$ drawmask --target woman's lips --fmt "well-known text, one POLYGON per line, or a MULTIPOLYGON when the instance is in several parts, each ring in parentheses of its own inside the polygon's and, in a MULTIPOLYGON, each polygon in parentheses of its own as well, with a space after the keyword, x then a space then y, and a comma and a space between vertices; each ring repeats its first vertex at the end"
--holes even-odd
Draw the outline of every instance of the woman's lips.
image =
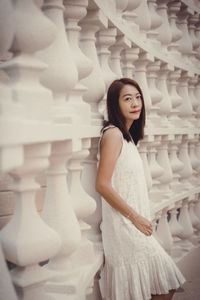
POLYGON ((139 110, 134 110, 136 111, 132 111, 129 113, 139 113, 141 111, 139 110))

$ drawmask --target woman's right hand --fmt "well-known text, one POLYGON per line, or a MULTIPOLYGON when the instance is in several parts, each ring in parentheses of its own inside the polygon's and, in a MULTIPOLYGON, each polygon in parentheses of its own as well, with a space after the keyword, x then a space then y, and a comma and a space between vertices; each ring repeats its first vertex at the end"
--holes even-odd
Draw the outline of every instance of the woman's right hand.
POLYGON ((142 216, 140 215, 133 219, 135 220, 131 220, 132 222, 139 231, 148 236, 152 235, 153 230, 152 225, 152 223, 148 220, 142 216))

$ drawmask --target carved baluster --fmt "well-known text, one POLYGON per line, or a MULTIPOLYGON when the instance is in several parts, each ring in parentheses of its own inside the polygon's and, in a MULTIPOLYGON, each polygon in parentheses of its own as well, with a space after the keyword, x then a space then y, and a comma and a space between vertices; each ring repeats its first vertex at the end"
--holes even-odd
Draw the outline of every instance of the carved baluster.
POLYGON ((122 21, 122 14, 123 12, 126 8, 128 4, 128 2, 129 0, 122 1, 118 0, 114 0, 116 4, 116 14, 118 18, 122 21))
POLYGON ((158 76, 157 74, 160 69, 160 60, 159 62, 158 60, 154 62, 149 64, 147 67, 147 74, 149 89, 149 91, 152 103, 151 110, 151 120, 154 126, 159 127, 161 122, 162 122, 161 118, 158 114, 159 106, 159 104, 162 99, 162 94, 156 86, 156 81, 158 76))
MULTIPOLYGON (((66 164, 70 158, 73 149, 72 146, 72 141, 68 140, 67 141, 53 142, 52 145, 52 150, 50 158, 50 165, 47 171, 47 185, 46 198, 42 214, 43 218, 49 226, 55 229, 61 238, 62 243, 61 247, 56 256, 51 259, 47 267, 48 269, 56 271, 55 280, 48 281, 46 288, 48 292, 60 294, 64 293, 68 295, 70 285, 69 280, 70 276, 73 277, 73 274, 77 272, 77 268, 73 265, 73 270, 71 265, 70 256, 77 247, 79 245, 81 236, 79 224, 72 207, 72 200, 70 196, 66 180, 67 171, 66 164)), ((76 150, 80 149, 80 145, 76 145, 76 150)))
POLYGON ((68 168, 69 172, 68 181, 70 193, 72 200, 72 204, 77 217, 79 221, 80 228, 82 233, 82 239, 76 252, 71 255, 70 260, 73 261, 75 266, 78 267, 85 264, 91 263, 94 259, 94 255, 93 246, 91 242, 86 237, 86 232, 89 230, 90 226, 83 220, 93 213, 96 208, 95 200, 87 194, 83 187, 81 183, 81 176, 83 168, 82 164, 83 160, 87 157, 89 153, 88 149, 90 146, 90 139, 84 138, 86 139, 82 139, 82 149, 76 152, 73 152, 68 164, 68 168), (88 253, 85 257, 84 253, 88 253))
POLYGON ((189 14, 187 11, 187 9, 181 8, 180 12, 178 14, 178 27, 182 32, 182 36, 180 40, 178 41, 179 49, 182 55, 182 59, 184 60, 184 63, 189 63, 189 59, 192 53, 192 44, 190 36, 188 30, 188 20, 189 14))
MULTIPOLYGON (((108 88, 113 81, 117 77, 116 75, 111 69, 109 65, 109 61, 110 53, 109 47, 114 44, 116 35, 117 33, 116 28, 112 27, 113 28, 108 28, 103 30, 99 30, 97 34, 96 33, 97 41, 97 51, 100 63, 101 69, 105 84, 106 90, 107 91, 108 88)), ((99 108, 100 112, 105 116, 106 96, 106 92, 103 99, 100 103, 99 108)))
POLYGON ((161 189, 165 196, 169 198, 171 196, 171 192, 172 192, 170 188, 170 184, 172 181, 173 176, 171 167, 168 154, 168 145, 169 141, 173 139, 173 136, 168 136, 162 136, 162 139, 160 144, 157 148, 158 152, 157 156, 157 160, 159 164, 163 169, 164 171, 163 175, 159 177, 160 184, 159 188, 161 189))
POLYGON ((190 160, 188 153, 188 143, 187 136, 185 135, 183 135, 182 139, 182 143, 181 143, 179 152, 179 156, 178 156, 180 160, 181 160, 184 165, 184 166, 180 171, 181 178, 181 182, 185 188, 189 189, 192 187, 191 184, 188 179, 191 177, 193 172, 190 160))
POLYGON ((149 148, 148 156, 149 166, 151 174, 152 180, 152 187, 149 192, 149 194, 150 198, 153 203, 159 202, 163 200, 164 200, 162 196, 161 198, 161 192, 159 188, 159 183, 158 179, 164 172, 164 171, 160 165, 158 163, 156 159, 156 153, 157 153, 156 149, 159 144, 160 137, 155 137, 155 139, 154 141, 150 143, 149 148))
POLYGON ((3 249, 7 259, 18 266, 12 270, 12 276, 17 292, 21 299, 50 299, 45 294, 43 289, 45 281, 52 277, 53 273, 44 268, 40 267, 38 263, 47 260, 56 254, 61 244, 60 239, 56 232, 45 224, 36 210, 35 203, 35 193, 39 186, 35 180, 35 175, 48 166, 48 157, 50 153, 50 144, 46 143, 40 144, 28 145, 24 147, 24 164, 10 172, 14 180, 11 190, 13 191, 16 199, 16 208, 13 216, 9 223, 3 228, 0 235, 3 249))
POLYGON ((180 96, 177 92, 178 79, 180 78, 181 70, 179 69, 177 70, 176 70, 169 72, 168 83, 169 96, 170 96, 172 108, 171 112, 168 117, 169 120, 173 126, 176 126, 181 127, 182 125, 182 121, 180 117, 179 116, 180 113, 179 108, 182 102, 182 98, 180 96))
POLYGON ((139 49, 134 47, 129 48, 131 49, 124 49, 121 54, 121 60, 122 72, 124 77, 132 78, 134 77, 135 69, 134 62, 138 59, 139 49))
POLYGON ((163 51, 167 51, 167 49, 170 44, 172 40, 172 31, 169 22, 168 14, 168 10, 167 3, 170 1, 168 0, 158 0, 158 6, 157 10, 162 19, 162 23, 161 25, 158 29, 158 36, 157 38, 161 43, 163 51))
POLYGON ((132 32, 137 33, 139 32, 139 26, 135 23, 135 19, 137 16, 134 11, 134 9, 135 9, 140 5, 141 1, 139 0, 131 1, 133 0, 128 0, 128 4, 125 10, 122 14, 123 19, 125 19, 130 27, 132 32))
POLYGON ((114 45, 110 47, 111 54, 110 59, 110 66, 112 70, 117 76, 119 78, 123 77, 122 76, 121 60, 121 53, 123 49, 126 49, 131 48, 131 41, 127 39, 124 35, 119 35, 121 36, 117 36, 116 41, 114 45))
POLYGON ((89 150, 89 154, 83 163, 83 170, 81 180, 82 183, 84 188, 89 195, 96 201, 96 209, 93 213, 93 214, 85 218, 86 222, 90 224, 92 228, 91 229, 88 233, 89 238, 95 243, 95 247, 101 250, 102 245, 101 244, 101 238, 100 225, 102 216, 101 215, 101 199, 100 194, 97 193, 95 189, 95 185, 97 170, 97 157, 99 138, 92 138, 91 141, 91 146, 89 150))
POLYGON ((162 24, 162 20, 161 16, 157 13, 157 1, 155 0, 148 0, 148 3, 151 20, 151 26, 150 30, 147 35, 151 40, 151 44, 156 48, 160 47, 161 45, 160 41, 157 39, 158 35, 158 29, 161 25, 162 24))
POLYGON ((168 207, 164 208, 162 211, 161 219, 160 217, 157 229, 157 233, 158 237, 162 240, 164 248, 171 256, 171 251, 173 244, 173 239, 170 231, 169 224, 167 218, 167 213, 168 207))
POLYGON ((194 14, 188 18, 188 23, 190 39, 191 39, 193 51, 192 52, 193 55, 191 55, 191 62, 195 65, 198 61, 198 59, 196 57, 197 53, 197 49, 198 49, 200 45, 200 41, 199 40, 195 34, 195 31, 199 18, 197 14, 194 14))
POLYGON ((178 158, 177 154, 179 145, 181 141, 181 136, 179 135, 175 135, 175 138, 171 141, 169 149, 169 155, 171 166, 173 173, 173 178, 170 184, 170 186, 172 190, 175 194, 180 193, 182 193, 183 189, 183 187, 181 183, 180 182, 180 171, 183 169, 184 165, 182 161, 178 159, 178 158))
POLYGON ((72 104, 66 101, 66 96, 69 91, 74 87, 78 79, 78 74, 69 45, 68 39, 66 35, 64 21, 63 17, 64 7, 61 0, 45 0, 42 8, 46 16, 54 23, 57 30, 56 38, 55 38, 53 43, 46 49, 37 53, 38 57, 40 57, 43 61, 47 63, 48 67, 42 74, 40 78, 42 83, 47 87, 52 90, 54 101, 53 109, 52 109, 55 122, 64 123, 72 123, 74 119, 79 119, 75 114, 75 110, 72 104))
POLYGON ((89 58, 84 55, 79 46, 79 40, 81 27, 77 23, 85 16, 87 12, 86 8, 88 4, 88 0, 74 0, 76 1, 68 0, 64 0, 65 9, 64 13, 67 35, 71 51, 72 56, 78 71, 78 76, 79 82, 75 86, 68 94, 68 104, 70 103, 75 108, 76 114, 80 116, 82 123, 86 124, 90 124, 91 118, 90 109, 90 105, 83 101, 83 93, 88 89, 80 83, 80 80, 86 77, 91 73, 92 69, 92 62, 89 58))
POLYGON ((179 236, 182 234, 184 229, 182 227, 178 221, 177 217, 178 213, 178 209, 180 205, 179 203, 176 203, 174 208, 170 210, 170 216, 169 225, 172 237, 173 237, 173 246, 171 254, 174 259, 180 259, 180 258, 182 255, 182 250, 180 246, 180 242, 181 240, 179 236))
POLYGON ((145 107, 147 115, 147 126, 151 127, 151 108, 152 104, 147 81, 147 76, 146 74, 147 66, 149 63, 154 61, 154 58, 149 54, 151 53, 146 53, 142 51, 141 51, 139 55, 139 57, 135 64, 136 68, 135 73, 135 79, 139 84, 142 90, 144 98, 145 103, 145 107))
POLYGON ((177 26, 177 14, 179 11, 181 7, 181 5, 180 1, 171 1, 168 3, 169 9, 169 21, 171 29, 172 34, 172 38, 171 42, 168 47, 169 50, 175 59, 180 59, 181 57, 180 53, 178 50, 178 42, 181 38, 182 36, 182 32, 177 26))
POLYGON ((148 142, 147 138, 144 138, 139 144, 139 152, 140 152, 143 163, 144 168, 145 172, 144 171, 145 175, 146 181, 148 189, 149 190, 151 189, 152 185, 152 179, 149 166, 147 156, 148 151, 147 148, 148 142))
POLYGON ((193 117, 191 121, 194 126, 197 126, 198 124, 197 113, 199 102, 199 98, 198 100, 195 96, 195 86, 198 80, 197 77, 193 77, 189 79, 188 84, 188 95, 191 102, 192 108, 192 113, 193 117))
POLYGON ((151 26, 151 17, 149 9, 147 2, 147 0, 142 0, 140 5, 135 9, 135 12, 137 16, 135 20, 135 21, 139 26, 140 30, 140 34, 145 40, 146 36, 146 33, 150 30, 151 26), (145 14, 145 18, 143 17, 145 14))
POLYGON ((182 205, 180 210, 180 214, 178 220, 183 229, 183 230, 180 234, 179 232, 179 236, 181 239, 180 244, 183 251, 185 252, 189 252, 193 247, 193 245, 189 239, 193 234, 193 228, 191 222, 191 221, 188 210, 188 204, 189 202, 187 198, 186 198, 182 201, 182 205))
POLYGON ((100 113, 98 107, 100 101, 103 97, 105 93, 105 84, 102 72, 98 58, 97 53, 96 44, 95 46, 96 39, 95 35, 98 30, 107 28, 108 24, 107 18, 103 14, 101 10, 90 10, 88 9, 86 17, 81 20, 79 24, 82 28, 80 40, 80 46, 83 52, 86 56, 92 60, 93 65, 93 69, 91 73, 86 77, 81 80, 81 83, 89 89, 83 95, 83 100, 90 104, 91 108, 92 120, 92 124, 101 124, 103 116, 100 113), (98 85, 94 84, 94 82, 98 82, 98 85))
POLYGON ((183 70, 181 76, 179 80, 178 92, 179 94, 182 98, 182 102, 180 106, 179 107, 180 112, 179 115, 183 120, 182 123, 185 125, 183 126, 187 126, 192 127, 191 122, 193 114, 192 104, 191 103, 188 93, 188 81, 190 77, 189 76, 188 72, 184 71, 183 70))
POLYGON ((159 113, 162 118, 162 126, 170 126, 170 124, 167 117, 169 116, 172 108, 171 100, 169 94, 167 84, 167 80, 169 72, 173 70, 173 67, 168 64, 162 63, 157 82, 157 87, 160 91, 162 95, 162 99, 159 103, 159 113))
POLYGON ((197 156, 195 152, 195 146, 197 142, 197 139, 195 138, 189 141, 189 156, 191 164, 193 170, 193 174, 192 175, 189 179, 189 180, 194 186, 198 186, 199 184, 199 180, 198 173, 200 170, 200 161, 197 156))

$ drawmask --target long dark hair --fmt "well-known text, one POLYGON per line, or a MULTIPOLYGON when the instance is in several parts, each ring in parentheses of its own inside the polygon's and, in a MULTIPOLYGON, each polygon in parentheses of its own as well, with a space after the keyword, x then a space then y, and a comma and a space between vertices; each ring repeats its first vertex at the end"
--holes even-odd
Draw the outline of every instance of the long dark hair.
POLYGON ((103 122, 105 123, 104 124, 102 130, 107 126, 111 124, 119 128, 122 132, 123 136, 128 142, 131 141, 131 136, 136 146, 140 139, 143 139, 144 135, 145 118, 146 118, 144 102, 143 94, 140 87, 137 82, 129 78, 122 78, 120 79, 114 80, 108 89, 107 96, 107 110, 108 120, 103 122), (129 130, 128 132, 125 125, 125 119, 120 110, 119 103, 119 98, 121 90, 123 86, 128 84, 133 86, 137 89, 141 96, 142 102, 142 108, 139 119, 134 121, 129 130))

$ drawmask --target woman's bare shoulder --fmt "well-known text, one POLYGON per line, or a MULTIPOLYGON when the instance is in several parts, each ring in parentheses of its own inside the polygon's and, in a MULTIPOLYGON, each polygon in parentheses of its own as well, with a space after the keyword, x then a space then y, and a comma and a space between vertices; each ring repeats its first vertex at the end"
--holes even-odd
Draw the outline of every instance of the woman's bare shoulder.
POLYGON ((123 137, 122 133, 119 128, 115 127, 110 127, 106 129, 103 134, 102 139, 102 144, 108 144, 113 146, 114 147, 118 146, 117 145, 121 146, 122 144, 123 137))

